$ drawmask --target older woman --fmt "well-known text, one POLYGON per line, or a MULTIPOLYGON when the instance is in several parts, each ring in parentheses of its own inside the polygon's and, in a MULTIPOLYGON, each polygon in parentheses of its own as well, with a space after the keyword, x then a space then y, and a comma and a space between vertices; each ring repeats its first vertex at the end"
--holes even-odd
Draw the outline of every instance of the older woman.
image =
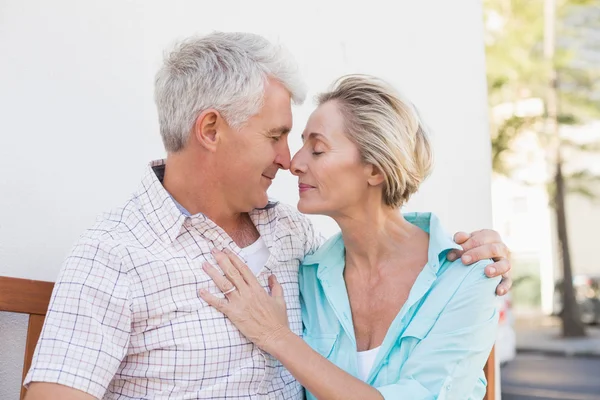
POLYGON ((451 249, 459 248, 445 232, 437 218, 431 213, 401 214, 400 209, 417 190, 432 168, 431 145, 415 109, 384 82, 368 76, 348 76, 340 79, 330 92, 322 94, 303 134, 304 147, 293 157, 291 170, 299 179, 300 200, 297 207, 304 213, 330 215, 339 225, 342 231, 305 259, 300 270, 304 340, 294 335, 288 327, 285 303, 281 287, 272 275, 270 295, 260 286, 250 269, 232 254, 215 252, 215 256, 226 276, 222 276, 213 266, 205 265, 206 270, 221 288, 234 285, 226 294, 226 300, 201 291, 202 298, 222 312, 251 340, 282 363, 307 390, 309 399, 482 399, 486 390, 482 370, 495 338, 497 319, 494 290, 500 278, 488 279, 483 272, 487 260, 466 268, 460 260, 449 262, 446 256, 451 249))

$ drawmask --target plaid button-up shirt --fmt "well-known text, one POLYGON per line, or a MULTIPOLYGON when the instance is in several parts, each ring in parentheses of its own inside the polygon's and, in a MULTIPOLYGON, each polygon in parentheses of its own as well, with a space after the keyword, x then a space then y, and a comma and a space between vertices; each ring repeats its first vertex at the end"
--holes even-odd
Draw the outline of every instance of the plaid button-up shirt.
MULTIPOLYGON (((225 317, 200 299, 197 293, 202 287, 214 293, 221 293, 200 267, 205 260, 217 265, 209 252, 213 248, 228 248, 239 254, 241 250, 222 229, 202 214, 185 217, 161 184, 165 161, 155 161, 150 165, 137 192, 124 206, 100 217, 94 226, 83 234, 66 260, 55 286, 45 323, 25 382, 54 382, 84 391, 98 398, 121 399, 303 399, 303 389, 279 362, 247 340, 225 317)), ((269 249, 271 257, 257 278, 266 289, 269 275, 274 272, 285 291, 290 327, 298 335, 302 330, 298 283, 298 265, 305 255, 313 252, 321 241, 307 218, 291 207, 271 202, 266 208, 251 212, 250 216, 269 249)))

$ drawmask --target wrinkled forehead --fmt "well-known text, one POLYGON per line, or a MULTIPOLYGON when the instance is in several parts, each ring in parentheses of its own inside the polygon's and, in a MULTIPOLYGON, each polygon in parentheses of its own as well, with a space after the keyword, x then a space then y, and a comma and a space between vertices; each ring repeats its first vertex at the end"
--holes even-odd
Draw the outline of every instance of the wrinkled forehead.
POLYGON ((259 112, 258 116, 266 126, 266 128, 276 130, 285 127, 290 131, 292 126, 292 120, 291 95, 287 89, 277 82, 269 82, 265 88, 265 94, 263 100, 263 104, 259 112))
POLYGON ((345 130, 344 118, 337 105, 332 101, 319 105, 313 112, 309 118, 302 134, 303 140, 308 140, 312 134, 319 134, 330 140, 339 140, 346 139, 345 130))

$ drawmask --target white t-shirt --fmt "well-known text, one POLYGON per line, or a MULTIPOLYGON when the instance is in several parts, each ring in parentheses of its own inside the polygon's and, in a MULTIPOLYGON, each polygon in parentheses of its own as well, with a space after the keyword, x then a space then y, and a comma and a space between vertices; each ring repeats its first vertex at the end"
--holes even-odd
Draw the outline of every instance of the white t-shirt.
POLYGON ((269 250, 265 242, 262 237, 258 237, 260 238, 250 245, 246 247, 241 249, 241 255, 247 260, 247 264, 255 275, 259 275, 260 272, 267 262, 270 254, 269 250))
POLYGON ((357 352, 358 366, 358 376, 362 381, 366 381, 372 368, 381 346, 365 351, 357 352))

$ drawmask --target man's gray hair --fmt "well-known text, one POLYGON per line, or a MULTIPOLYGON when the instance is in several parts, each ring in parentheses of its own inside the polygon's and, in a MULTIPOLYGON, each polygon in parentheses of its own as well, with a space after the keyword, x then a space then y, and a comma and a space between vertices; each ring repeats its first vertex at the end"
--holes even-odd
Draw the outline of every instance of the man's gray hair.
POLYGON ((306 96, 306 89, 295 61, 285 49, 256 34, 248 33, 235 33, 215 32, 204 36, 192 37, 178 43, 171 52, 165 55, 164 64, 155 77, 155 100, 159 118, 160 132, 167 152, 177 152, 185 146, 197 117, 204 111, 210 108, 216 109, 233 128, 239 129, 262 108, 266 81, 270 78, 277 80, 290 92, 292 101, 296 104, 302 104, 306 96))

